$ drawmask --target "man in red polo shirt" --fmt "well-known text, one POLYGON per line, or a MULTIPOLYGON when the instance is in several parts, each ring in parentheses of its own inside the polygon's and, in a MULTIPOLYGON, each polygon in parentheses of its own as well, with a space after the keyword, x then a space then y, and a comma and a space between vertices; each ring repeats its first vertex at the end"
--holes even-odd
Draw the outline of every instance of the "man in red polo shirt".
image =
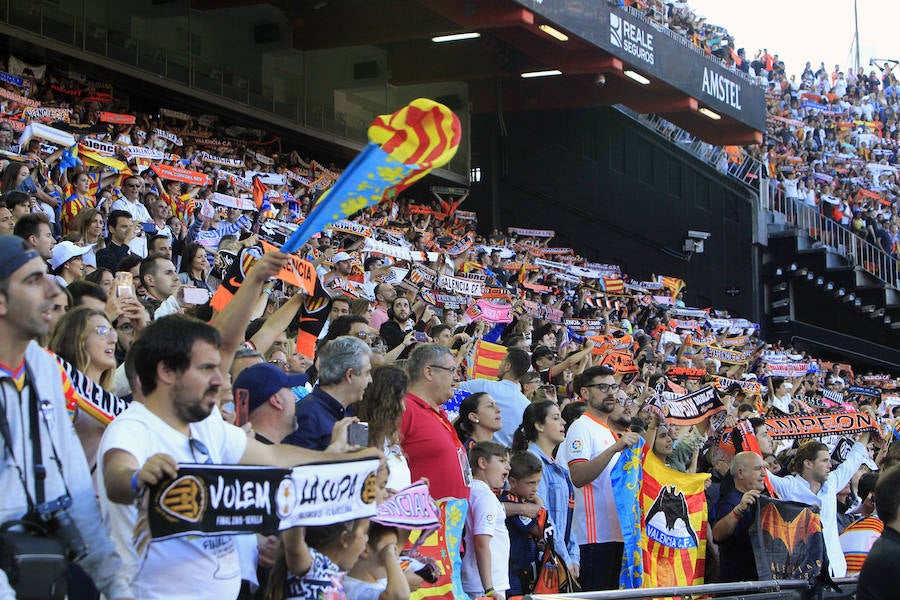
POLYGON ((451 397, 456 369, 454 357, 448 349, 436 344, 418 344, 408 359, 407 366, 410 382, 405 400, 406 408, 401 421, 400 432, 401 446, 407 457, 413 482, 424 476, 429 479, 431 496, 436 499, 448 497, 468 499, 471 476, 465 451, 441 406, 451 397))

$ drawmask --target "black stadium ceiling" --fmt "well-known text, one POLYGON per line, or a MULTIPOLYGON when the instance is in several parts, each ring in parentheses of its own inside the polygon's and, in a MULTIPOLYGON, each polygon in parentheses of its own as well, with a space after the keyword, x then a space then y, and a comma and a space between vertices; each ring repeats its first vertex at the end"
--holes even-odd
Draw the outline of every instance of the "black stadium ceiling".
MULTIPOLYGON (((371 45, 386 51, 390 84, 399 86, 450 81, 466 81, 473 113, 578 108, 621 103, 641 113, 656 113, 707 141, 719 145, 760 143, 762 133, 743 119, 724 114, 715 122, 700 112, 701 103, 688 94, 655 77, 646 85, 638 85, 623 73, 631 67, 621 59, 511 0, 456 1, 452 0, 277 0, 264 3, 282 9, 292 30, 294 48, 304 51, 371 45), (431 37, 476 30, 482 37, 455 43, 433 43, 431 37), (520 73, 559 68, 562 76, 523 80, 520 73), (568 41, 561 42, 538 28, 545 23, 569 35, 568 41)), ((202 11, 264 4, 250 0, 194 0, 192 9, 202 11)), ((699 58, 688 48, 682 48, 686 59, 699 58)), ((593 0, 604 5, 606 0, 593 0)))

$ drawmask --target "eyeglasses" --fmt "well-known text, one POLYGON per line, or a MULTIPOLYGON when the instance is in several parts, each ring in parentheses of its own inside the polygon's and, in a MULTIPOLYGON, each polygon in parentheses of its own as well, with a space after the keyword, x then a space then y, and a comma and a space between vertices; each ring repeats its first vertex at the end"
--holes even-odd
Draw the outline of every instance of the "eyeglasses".
POLYGON ((436 368, 442 370, 452 373, 456 371, 456 367, 449 367, 438 365, 433 364, 429 364, 425 366, 427 366, 432 368, 436 368))
POLYGON ((581 386, 586 388, 596 387, 601 393, 605 393, 611 391, 617 391, 620 389, 620 385, 617 383, 610 384, 604 383, 596 383, 592 384, 585 384, 581 386))
POLYGON ((363 340, 373 338, 376 336, 373 333, 364 331, 360 331, 356 333, 356 336, 363 340))
POLYGON ((142 184, 138 183, 139 184, 134 184, 128 183, 130 184, 125 184, 125 187, 129 187, 138 188, 142 187, 142 184))
POLYGON ((191 453, 196 463, 203 464, 212 464, 213 462, 209 451, 206 445, 201 441, 191 437, 189 441, 191 453), (198 460, 198 454, 200 455, 200 459, 198 460))
POLYGON ((102 337, 113 338, 117 337, 117 331, 113 327, 105 325, 101 325, 93 328, 93 331, 102 337))

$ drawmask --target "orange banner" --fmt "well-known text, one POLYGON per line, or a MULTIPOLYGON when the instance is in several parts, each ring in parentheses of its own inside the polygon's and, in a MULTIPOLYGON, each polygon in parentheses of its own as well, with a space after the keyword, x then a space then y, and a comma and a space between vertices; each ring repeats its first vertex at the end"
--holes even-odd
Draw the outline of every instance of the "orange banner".
MULTIPOLYGON (((315 291, 315 284, 317 277, 315 267, 309 262, 304 260, 294 254, 290 255, 291 263, 280 271, 275 277, 291 285, 299 287, 305 291, 308 295, 312 296, 315 291)), ((265 241, 261 241, 264 252, 279 251, 279 248, 265 241)))
POLYGON ((100 111, 98 115, 100 122, 124 125, 131 125, 135 124, 135 116, 133 115, 100 111))
POLYGON ((204 173, 178 167, 156 163, 151 165, 151 169, 161 178, 182 182, 192 185, 207 186, 210 182, 208 175, 204 173))

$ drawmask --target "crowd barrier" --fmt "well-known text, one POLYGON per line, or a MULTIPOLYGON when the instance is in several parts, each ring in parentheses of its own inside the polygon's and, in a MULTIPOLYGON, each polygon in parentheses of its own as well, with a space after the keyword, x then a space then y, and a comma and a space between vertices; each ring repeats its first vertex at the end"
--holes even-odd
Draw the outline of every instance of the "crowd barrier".
POLYGON ((705 584, 694 586, 647 588, 559 594, 541 594, 524 596, 524 600, 557 600, 578 599, 601 600, 645 600, 661 598, 696 598, 702 596, 714 597, 720 600, 767 600, 771 599, 792 600, 808 600, 817 599, 838 600, 855 598, 858 580, 857 576, 836 578, 834 582, 839 591, 823 589, 811 586, 807 580, 755 581, 728 583, 705 584))

